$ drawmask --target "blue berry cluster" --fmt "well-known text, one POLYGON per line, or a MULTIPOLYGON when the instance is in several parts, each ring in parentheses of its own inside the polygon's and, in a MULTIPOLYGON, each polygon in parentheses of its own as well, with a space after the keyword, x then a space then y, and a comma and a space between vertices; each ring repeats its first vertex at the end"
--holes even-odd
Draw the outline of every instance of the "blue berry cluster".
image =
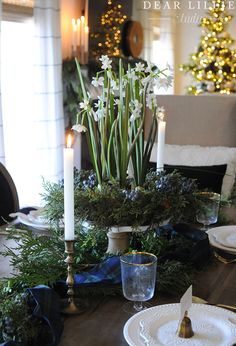
POLYGON ((3 318, 3 330, 4 334, 10 337, 14 335, 15 333, 14 322, 12 317, 8 317, 8 316, 3 318))
POLYGON ((122 192, 126 200, 134 201, 138 200, 138 199, 140 196, 140 191, 136 188, 132 190, 123 190, 122 192))

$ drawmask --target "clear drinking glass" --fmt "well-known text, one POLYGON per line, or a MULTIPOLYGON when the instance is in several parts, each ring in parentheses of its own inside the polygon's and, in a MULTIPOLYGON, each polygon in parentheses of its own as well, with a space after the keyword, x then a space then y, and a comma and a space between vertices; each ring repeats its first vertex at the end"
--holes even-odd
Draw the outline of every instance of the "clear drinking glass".
POLYGON ((133 252, 131 253, 126 253, 120 257, 121 265, 122 287, 124 296, 133 303, 128 303, 124 306, 124 310, 129 313, 135 313, 140 311, 148 307, 147 304, 142 303, 152 298, 154 294, 155 288, 156 277, 157 263, 157 257, 152 254, 144 252, 133 252))
POLYGON ((220 194, 219 194, 212 192, 201 192, 197 194, 197 197, 199 201, 199 207, 197 211, 196 218, 199 223, 203 224, 203 226, 202 230, 207 231, 209 226, 210 225, 216 223, 218 219, 218 214, 220 202, 220 194))

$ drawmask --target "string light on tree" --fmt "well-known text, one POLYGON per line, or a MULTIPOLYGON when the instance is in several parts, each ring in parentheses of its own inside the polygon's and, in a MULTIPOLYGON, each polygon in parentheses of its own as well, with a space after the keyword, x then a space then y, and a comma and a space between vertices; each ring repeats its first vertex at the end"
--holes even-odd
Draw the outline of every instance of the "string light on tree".
POLYGON ((94 57, 98 57, 102 55, 115 56, 121 56, 121 36, 122 26, 127 19, 127 15, 123 13, 123 6, 120 4, 113 4, 113 0, 107 0, 106 7, 103 13, 100 18, 100 27, 98 33, 94 33, 90 36, 98 40, 96 49, 93 52, 94 57))
POLYGON ((227 13, 227 8, 228 0, 211 0, 207 15, 207 17, 202 18, 200 25, 202 28, 202 33, 197 52, 190 55, 190 62, 180 66, 180 70, 191 74, 195 84, 188 86, 188 93, 197 95, 207 92, 213 93, 230 94, 236 92, 236 50, 230 48, 234 42, 233 38, 225 30, 227 26, 233 17, 227 13))

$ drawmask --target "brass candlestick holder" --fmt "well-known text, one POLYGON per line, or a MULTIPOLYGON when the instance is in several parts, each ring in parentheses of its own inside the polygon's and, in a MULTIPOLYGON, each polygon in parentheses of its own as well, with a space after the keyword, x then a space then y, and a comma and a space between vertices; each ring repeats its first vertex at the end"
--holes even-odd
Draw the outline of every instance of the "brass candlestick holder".
POLYGON ((73 315, 80 314, 84 312, 86 308, 84 304, 81 300, 77 299, 75 299, 74 286, 74 276, 73 272, 74 256, 74 246, 75 240, 65 240, 65 252, 67 256, 65 260, 67 264, 67 278, 66 283, 68 287, 67 293, 68 297, 66 304, 67 305, 63 308, 62 313, 68 315, 73 315))

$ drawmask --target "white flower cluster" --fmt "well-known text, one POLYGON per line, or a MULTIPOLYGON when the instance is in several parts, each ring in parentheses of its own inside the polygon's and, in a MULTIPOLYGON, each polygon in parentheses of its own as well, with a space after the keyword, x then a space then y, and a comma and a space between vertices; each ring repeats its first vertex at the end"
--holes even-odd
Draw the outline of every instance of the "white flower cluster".
POLYGON ((130 121, 132 122, 141 116, 142 107, 142 103, 141 103, 136 99, 134 100, 132 100, 129 105, 131 113, 130 121))
POLYGON ((89 109, 90 105, 89 100, 84 100, 86 101, 80 102, 79 107, 80 105, 80 109, 88 111, 87 110, 89 109))
POLYGON ((111 68, 112 60, 107 57, 109 56, 105 55, 102 55, 100 59, 99 59, 102 63, 101 69, 102 68, 104 70, 112 69, 111 68))
POLYGON ((103 97, 104 96, 99 96, 98 99, 97 104, 96 102, 94 106, 98 109, 95 111, 93 111, 94 120, 97 121, 98 121, 102 118, 106 116, 106 112, 105 101, 103 97))
MULTIPOLYGON (((93 77, 91 84, 96 88, 102 88, 102 95, 98 97, 97 103, 92 108, 89 98, 80 103, 80 114, 86 112, 97 122, 107 116, 107 112, 111 110, 110 96, 113 95, 114 100, 113 107, 118 107, 120 113, 125 110, 125 103, 127 88, 127 86, 130 94, 129 103, 129 119, 131 123, 140 118, 145 107, 148 107, 156 116, 158 120, 162 119, 163 121, 165 111, 163 107, 158 107, 157 100, 154 90, 162 88, 168 89, 171 86, 173 79, 171 67, 167 65, 166 69, 162 70, 158 69, 154 64, 150 63, 145 64, 141 62, 136 63, 134 68, 129 68, 127 72, 122 75, 122 85, 120 85, 120 80, 112 70, 112 60, 106 55, 104 55, 99 59, 103 65, 101 67, 103 71, 98 72, 96 77, 93 77)), ((72 128, 80 132, 85 131, 84 125, 77 125, 72 128)))
POLYGON ((87 129, 84 125, 78 124, 77 125, 73 125, 72 130, 76 131, 80 133, 82 132, 86 132, 87 130, 87 129))

